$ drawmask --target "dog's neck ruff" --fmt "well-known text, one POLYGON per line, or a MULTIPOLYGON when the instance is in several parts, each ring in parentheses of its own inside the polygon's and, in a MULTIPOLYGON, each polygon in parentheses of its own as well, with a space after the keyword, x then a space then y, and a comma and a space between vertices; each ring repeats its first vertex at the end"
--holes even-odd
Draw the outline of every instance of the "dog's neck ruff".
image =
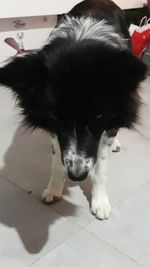
POLYGON ((78 18, 66 16, 65 17, 56 28, 53 29, 49 37, 48 41, 50 42, 56 39, 57 38, 66 38, 64 39, 70 38, 76 40, 74 41, 79 41, 91 39, 99 41, 109 46, 123 50, 127 48, 127 39, 122 38, 117 32, 116 27, 111 25, 104 19, 99 21, 94 18, 90 17, 82 17, 78 18))

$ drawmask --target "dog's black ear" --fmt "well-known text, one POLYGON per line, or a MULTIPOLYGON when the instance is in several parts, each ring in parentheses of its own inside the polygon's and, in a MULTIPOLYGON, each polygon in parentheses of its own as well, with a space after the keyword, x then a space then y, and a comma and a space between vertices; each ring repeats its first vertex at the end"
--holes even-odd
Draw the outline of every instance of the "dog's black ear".
POLYGON ((131 92, 137 89, 139 84, 146 78, 147 68, 145 64, 139 59, 130 52, 131 51, 125 50, 115 55, 114 58, 112 65, 112 76, 114 75, 115 79, 117 75, 117 79, 119 83, 120 81, 120 84, 130 92, 131 92))
POLYGON ((46 65, 44 55, 38 54, 31 54, 24 57, 19 57, 15 58, 9 63, 0 69, 0 84, 8 87, 17 95, 18 104, 21 108, 21 112, 24 118, 24 121, 28 126, 36 128, 37 127, 43 128, 47 130, 48 129, 47 114, 49 114, 50 106, 47 104, 48 100, 47 92, 49 92, 48 81, 49 73, 48 68, 46 65))
POLYGON ((27 55, 23 57, 17 57, 15 58, 9 63, 0 69, 0 84, 10 87, 14 93, 15 92, 18 96, 21 96, 30 92, 35 88, 36 89, 40 87, 44 87, 48 79, 48 71, 41 54, 37 53, 38 54, 33 54, 27 55))

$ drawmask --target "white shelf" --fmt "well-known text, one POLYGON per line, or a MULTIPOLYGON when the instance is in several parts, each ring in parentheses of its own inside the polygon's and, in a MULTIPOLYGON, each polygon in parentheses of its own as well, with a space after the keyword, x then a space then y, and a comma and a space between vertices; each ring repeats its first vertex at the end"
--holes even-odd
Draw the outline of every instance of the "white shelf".
MULTIPOLYGON (((0 0, 0 18, 5 18, 24 17, 37 16, 50 15, 54 15, 59 14, 66 13, 77 4, 83 0, 30 0, 0 0)), ((121 8, 125 9, 132 8, 141 7, 148 1, 146 0, 114 0, 121 8)))
POLYGON ((78 3, 82 1, 82 0, 33 0, 0 0, 0 18, 20 17, 40 16, 45 15, 53 15, 65 13, 67 12, 74 6, 78 3))

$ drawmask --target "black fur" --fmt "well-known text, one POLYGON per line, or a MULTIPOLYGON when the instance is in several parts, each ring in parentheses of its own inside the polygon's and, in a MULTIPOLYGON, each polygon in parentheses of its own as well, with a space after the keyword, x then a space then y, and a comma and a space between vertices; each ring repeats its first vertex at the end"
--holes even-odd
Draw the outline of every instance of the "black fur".
MULTIPOLYGON (((121 52, 117 49, 103 44, 96 40, 88 40, 76 41, 70 38, 57 37, 38 52, 21 58, 16 58, 4 67, 0 69, 0 83, 9 87, 16 94, 26 122, 29 126, 42 128, 49 132, 57 135, 61 146, 62 154, 68 145, 70 138, 74 138, 74 128, 76 125, 76 137, 78 141, 78 150, 86 153, 87 157, 93 157, 96 162, 97 149, 100 137, 104 130, 109 131, 123 127, 132 128, 137 119, 139 104, 139 98, 138 94, 140 82, 144 80, 146 75, 146 66, 130 52, 130 47, 121 52), (102 114, 102 116, 97 115, 102 114)), ((75 7, 68 15, 77 17, 84 16, 92 16, 99 20, 105 18, 109 24, 116 25, 116 28, 121 37, 129 38, 129 34, 121 10, 112 2, 108 0, 86 0, 75 7)))
POLYGON ((116 26, 117 31, 126 38, 130 39, 129 38, 129 32, 126 23, 125 19, 121 10, 113 1, 105 0, 87 0, 85 1, 84 1, 75 6, 69 13, 69 15, 77 17, 86 16, 91 16, 97 19, 98 20, 105 19, 111 24, 116 26))

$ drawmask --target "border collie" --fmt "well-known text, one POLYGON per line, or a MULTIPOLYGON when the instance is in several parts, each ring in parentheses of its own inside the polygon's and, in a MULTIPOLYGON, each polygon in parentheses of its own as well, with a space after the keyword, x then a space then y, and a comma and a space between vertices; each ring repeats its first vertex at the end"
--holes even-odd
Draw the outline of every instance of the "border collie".
POLYGON ((127 26, 121 10, 116 4, 109 0, 85 0, 74 7, 67 15, 63 16, 51 33, 47 43, 43 48, 36 52, 22 57, 17 57, 0 69, 0 84, 10 87, 17 97, 18 103, 21 108, 25 123, 32 127, 41 128, 49 132, 52 140, 52 165, 49 184, 43 194, 43 200, 47 203, 60 199, 62 196, 66 173, 72 181, 81 181, 90 176, 92 180, 92 190, 91 211, 98 219, 106 219, 109 217, 111 208, 105 187, 105 183, 107 179, 107 162, 110 146, 113 145, 115 149, 119 150, 119 145, 116 138, 117 132, 121 127, 132 128, 138 117, 138 111, 140 104, 139 92, 140 82, 144 80, 146 76, 146 66, 137 58, 131 53, 130 40, 127 26))

